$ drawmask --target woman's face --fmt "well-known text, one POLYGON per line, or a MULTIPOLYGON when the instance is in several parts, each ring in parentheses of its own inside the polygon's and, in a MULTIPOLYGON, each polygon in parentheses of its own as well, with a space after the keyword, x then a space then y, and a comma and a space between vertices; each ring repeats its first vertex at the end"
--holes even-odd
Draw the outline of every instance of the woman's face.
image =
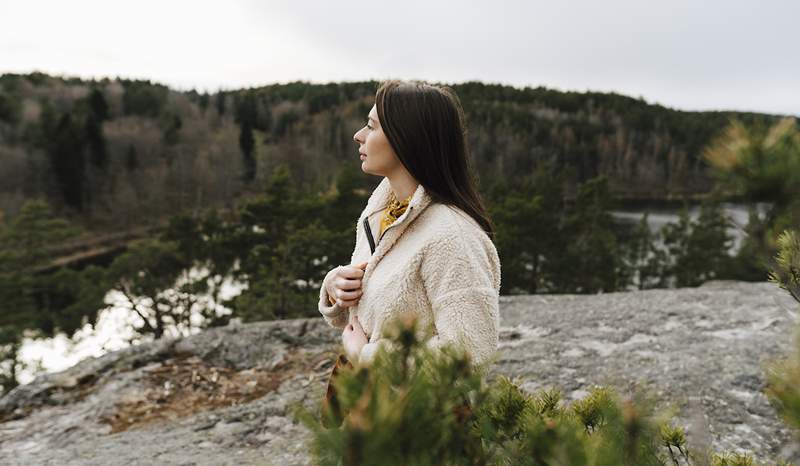
POLYGON ((388 176, 399 169, 404 169, 381 127, 378 117, 376 106, 374 104, 368 115, 366 125, 360 129, 355 133, 353 138, 359 145, 359 149, 360 157, 362 161, 361 168, 365 173, 382 176, 388 176))

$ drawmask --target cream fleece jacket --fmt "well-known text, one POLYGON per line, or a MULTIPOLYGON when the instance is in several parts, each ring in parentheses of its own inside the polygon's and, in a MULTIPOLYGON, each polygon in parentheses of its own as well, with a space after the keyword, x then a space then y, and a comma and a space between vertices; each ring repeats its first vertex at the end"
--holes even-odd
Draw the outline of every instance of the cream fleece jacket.
POLYGON ((432 348, 437 348, 446 343, 452 342, 467 350, 475 366, 487 366, 494 362, 498 345, 499 323, 499 295, 501 280, 500 261, 494 244, 476 221, 459 208, 433 202, 421 184, 417 187, 405 212, 388 227, 380 238, 374 237, 376 248, 372 254, 363 220, 367 217, 372 233, 379 233, 381 213, 388 203, 391 189, 388 178, 384 178, 371 195, 356 225, 356 241, 350 264, 368 262, 362 279, 362 294, 358 304, 348 308, 330 304, 326 287, 335 269, 327 274, 320 289, 319 311, 330 326, 342 329, 349 323, 351 313, 356 315, 369 338, 360 353, 358 363, 369 366, 378 348, 391 342, 384 337, 384 326, 389 320, 411 314, 417 317, 421 331, 433 336, 425 343, 432 348))

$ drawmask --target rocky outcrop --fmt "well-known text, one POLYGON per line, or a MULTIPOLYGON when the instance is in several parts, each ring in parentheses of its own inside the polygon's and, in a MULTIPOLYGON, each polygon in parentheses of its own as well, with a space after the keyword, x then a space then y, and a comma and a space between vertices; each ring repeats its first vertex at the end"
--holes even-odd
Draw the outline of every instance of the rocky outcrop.
MULTIPOLYGON (((305 428, 294 422, 289 407, 296 402, 317 410, 339 342, 339 333, 319 318, 218 327, 181 340, 166 340, 136 346, 82 362, 64 372, 44 375, 0 398, 0 464, 107 465, 151 464, 198 465, 250 464, 269 465, 311 465, 305 428)), ((501 296, 501 357, 491 373, 514 377, 526 390, 559 387, 567 400, 582 397, 593 384, 612 385, 625 392, 634 384, 642 385, 678 409, 678 421, 690 429, 689 445, 724 450, 748 450, 760 458, 781 458, 799 461, 794 432, 780 421, 764 395, 764 364, 790 351, 798 307, 771 283, 711 282, 698 288, 589 295, 501 296)))

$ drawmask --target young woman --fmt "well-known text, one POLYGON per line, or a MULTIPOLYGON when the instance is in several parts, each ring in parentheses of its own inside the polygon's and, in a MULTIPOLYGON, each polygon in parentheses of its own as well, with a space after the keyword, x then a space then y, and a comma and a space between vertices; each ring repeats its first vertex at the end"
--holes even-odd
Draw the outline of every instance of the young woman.
POLYGON ((336 267, 327 274, 320 289, 319 311, 331 326, 343 329, 342 337, 346 355, 351 363, 369 366, 379 348, 390 343, 383 334, 386 325, 395 318, 416 317, 428 346, 434 349, 452 342, 466 350, 475 366, 484 366, 494 361, 498 344, 500 272, 499 258, 493 242, 494 228, 476 188, 468 157, 463 110, 452 88, 419 82, 391 80, 381 84, 376 94, 376 102, 367 116, 367 124, 353 135, 358 145, 362 172, 384 177, 371 195, 356 225, 356 241, 350 265, 336 267))

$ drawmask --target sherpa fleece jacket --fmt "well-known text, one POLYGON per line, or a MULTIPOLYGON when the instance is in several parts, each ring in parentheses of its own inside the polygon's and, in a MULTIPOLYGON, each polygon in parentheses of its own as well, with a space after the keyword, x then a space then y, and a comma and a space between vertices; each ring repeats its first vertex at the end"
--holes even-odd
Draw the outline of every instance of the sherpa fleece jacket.
POLYGON ((392 319, 412 315, 417 318, 421 335, 433 335, 425 343, 434 350, 446 343, 458 344, 470 354, 473 365, 484 366, 493 362, 498 346, 499 322, 499 293, 501 281, 500 261, 494 244, 477 222, 461 209, 432 201, 420 183, 416 189, 406 210, 378 237, 372 237, 375 248, 373 253, 363 224, 366 217, 372 232, 380 232, 380 217, 390 198, 390 180, 385 176, 371 195, 356 225, 356 241, 350 264, 367 263, 362 279, 362 294, 357 305, 347 308, 330 302, 326 287, 333 274, 333 270, 327 274, 320 289, 319 310, 327 323, 333 327, 343 329, 350 322, 350 314, 355 314, 368 336, 368 342, 361 350, 358 361, 361 365, 370 365, 379 347, 391 344, 384 336, 384 326, 392 319))

